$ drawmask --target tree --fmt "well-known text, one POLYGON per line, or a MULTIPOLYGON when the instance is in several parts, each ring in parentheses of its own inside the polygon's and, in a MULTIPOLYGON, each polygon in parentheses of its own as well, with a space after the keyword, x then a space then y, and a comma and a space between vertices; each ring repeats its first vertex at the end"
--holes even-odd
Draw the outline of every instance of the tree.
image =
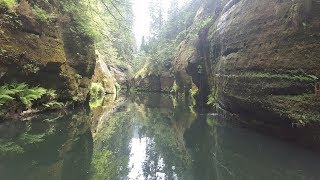
POLYGON ((163 20, 164 22, 163 14, 163 10, 161 0, 150 0, 149 9, 150 16, 151 18, 150 28, 151 34, 154 37, 152 38, 157 38, 163 26, 163 20))
POLYGON ((146 44, 145 37, 143 36, 141 41, 140 50, 140 51, 145 52, 147 53, 148 51, 147 42, 146 44))

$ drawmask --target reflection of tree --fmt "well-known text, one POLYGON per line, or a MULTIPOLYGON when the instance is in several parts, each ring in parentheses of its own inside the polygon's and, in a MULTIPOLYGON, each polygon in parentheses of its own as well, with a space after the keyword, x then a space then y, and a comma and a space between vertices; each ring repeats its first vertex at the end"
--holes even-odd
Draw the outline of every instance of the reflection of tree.
MULTIPOLYGON (((181 120, 185 122, 188 119, 178 114, 182 115, 184 113, 175 112, 175 109, 169 107, 158 109, 160 108, 136 107, 142 109, 143 109, 147 112, 145 117, 142 121, 142 129, 147 130, 144 132, 148 139, 146 152, 147 156, 143 168, 145 177, 149 179, 159 179, 158 174, 165 174, 165 179, 175 179, 177 176, 186 179, 185 172, 189 170, 191 163, 189 155, 184 146, 183 137, 177 137, 179 136, 183 136, 183 132, 186 128, 180 127, 186 124, 184 123, 180 124, 181 120)), ((191 117, 186 110, 184 115, 188 114, 190 118, 191 117)))
POLYGON ((0 133, 1 135, 1 142, 6 142, 14 146, 11 147, 18 147, 22 151, 18 151, 15 149, 7 149, 5 154, 0 154, 0 169, 1 179, 48 179, 49 176, 52 179, 88 179, 87 171, 91 161, 92 149, 92 138, 90 130, 90 116, 82 109, 66 115, 52 114, 39 116, 34 118, 28 122, 7 122, 8 126, 6 128, 2 128, 0 133), (16 129, 14 133, 12 133, 12 129, 16 129))
POLYGON ((147 143, 146 154, 146 159, 144 163, 143 164, 143 168, 144 176, 148 179, 157 179, 157 172, 159 172, 159 154, 157 153, 154 141, 152 139, 148 139, 146 143, 147 143))
POLYGON ((103 120, 102 128, 97 133, 95 137, 94 144, 94 149, 92 165, 91 172, 92 176, 91 179, 95 179, 100 180, 100 179, 109 180, 122 179, 127 176, 129 170, 127 166, 129 161, 129 153, 130 155, 129 145, 131 137, 131 132, 130 113, 129 115, 125 108, 124 110, 120 112, 112 113, 110 116, 103 120))

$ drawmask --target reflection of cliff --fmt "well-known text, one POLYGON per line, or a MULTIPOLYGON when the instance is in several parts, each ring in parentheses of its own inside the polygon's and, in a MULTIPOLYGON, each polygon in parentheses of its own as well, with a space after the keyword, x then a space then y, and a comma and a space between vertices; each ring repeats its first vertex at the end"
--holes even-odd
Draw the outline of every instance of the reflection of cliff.
POLYGON ((91 130, 93 133, 94 146, 93 149, 93 157, 91 167, 91 179, 98 179, 96 180, 104 179, 108 180, 121 179, 127 175, 128 171, 127 167, 129 159, 129 147, 131 127, 130 120, 130 116, 127 112, 127 106, 123 103, 123 99, 119 98, 121 99, 105 101, 104 105, 100 107, 92 109, 93 113, 93 126, 91 130))
POLYGON ((138 118, 136 119, 140 129, 139 135, 148 139, 146 146, 146 157, 143 168, 144 176, 154 178, 164 177, 167 179, 173 179, 176 177, 188 179, 191 165, 191 161, 190 156, 186 149, 183 136, 185 132, 196 118, 195 114, 191 113, 189 107, 182 103, 175 104, 171 96, 165 95, 145 95, 141 97, 136 97, 135 104, 133 109, 137 114, 138 118))
POLYGON ((101 100, 96 100, 99 101, 100 101, 98 106, 97 107, 93 107, 93 105, 91 109, 92 115, 92 122, 91 131, 93 135, 94 138, 97 133, 98 133, 99 129, 103 123, 112 112, 114 111, 115 107, 117 107, 122 100, 116 99, 116 94, 111 94, 103 97, 101 100))
POLYGON ((265 180, 276 179, 286 179, 290 180, 297 179, 319 179, 320 175, 316 169, 318 167, 319 157, 312 153, 285 143, 277 141, 271 138, 262 136, 244 129, 238 128, 230 128, 218 125, 214 119, 210 127, 206 124, 206 120, 213 117, 202 116, 199 120, 197 120, 185 134, 187 147, 192 153, 194 173, 194 179, 210 180, 214 178, 223 180, 226 179, 242 180, 253 179, 265 180))
POLYGON ((1 136, 0 140, 1 144, 0 149, 0 169, 1 179, 49 179, 88 179, 87 173, 90 165, 92 153, 92 138, 90 130, 90 118, 86 111, 79 110, 74 113, 65 115, 53 114, 36 118, 29 122, 8 122, 1 124, 0 131, 1 136), (47 119, 44 121, 36 121, 41 119, 47 119))

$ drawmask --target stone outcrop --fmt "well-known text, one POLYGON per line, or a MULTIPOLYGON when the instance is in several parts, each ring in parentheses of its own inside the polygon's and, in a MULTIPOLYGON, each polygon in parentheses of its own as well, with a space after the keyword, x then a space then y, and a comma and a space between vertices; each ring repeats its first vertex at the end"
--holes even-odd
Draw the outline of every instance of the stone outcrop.
POLYGON ((93 41, 88 37, 74 30, 75 23, 69 14, 64 14, 59 1, 54 0, 49 3, 46 1, 32 1, 21 0, 15 9, 15 13, 9 11, 1 8, 0 21, 0 84, 15 82, 25 82, 32 85, 58 90, 59 96, 62 101, 65 101, 73 99, 82 102, 87 98, 91 81, 95 66, 95 49, 93 41), (47 21, 42 20, 38 18, 32 9, 34 5, 41 8, 49 14, 55 14, 55 17, 47 21))
POLYGON ((204 7, 210 6, 210 11, 200 10, 205 16, 212 16, 211 24, 203 27, 193 39, 188 38, 181 43, 174 65, 176 77, 190 84, 190 78, 198 87, 200 92, 205 93, 205 89, 209 87, 212 94, 221 107, 233 113, 260 119, 269 124, 289 126, 301 126, 316 125, 320 116, 319 101, 314 95, 314 86, 319 76, 320 50, 320 3, 316 0, 304 0, 284 1, 272 0, 268 1, 248 0, 231 0, 229 1, 215 1, 215 3, 204 3, 204 7))
POLYGON ((140 91, 153 92, 162 92, 167 93, 171 92, 174 84, 174 77, 173 77, 169 75, 159 75, 151 74, 144 77, 139 77, 134 79, 134 85, 133 85, 136 89, 140 91))
POLYGON ((92 79, 93 82, 101 82, 102 85, 104 89, 107 94, 116 94, 117 92, 116 84, 117 82, 113 75, 110 71, 105 61, 104 62, 104 57, 98 52, 96 52, 97 56, 97 60, 93 78, 92 79))

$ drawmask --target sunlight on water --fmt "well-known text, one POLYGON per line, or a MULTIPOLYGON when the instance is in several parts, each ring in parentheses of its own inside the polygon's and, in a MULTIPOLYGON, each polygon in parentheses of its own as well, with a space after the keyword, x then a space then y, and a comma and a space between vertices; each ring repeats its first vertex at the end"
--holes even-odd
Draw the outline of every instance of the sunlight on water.
POLYGON ((142 166, 143 168, 143 164, 146 158, 146 148, 147 138, 133 138, 130 143, 131 150, 130 154, 129 167, 130 171, 129 176, 128 174, 129 179, 144 179, 143 171, 142 166))

